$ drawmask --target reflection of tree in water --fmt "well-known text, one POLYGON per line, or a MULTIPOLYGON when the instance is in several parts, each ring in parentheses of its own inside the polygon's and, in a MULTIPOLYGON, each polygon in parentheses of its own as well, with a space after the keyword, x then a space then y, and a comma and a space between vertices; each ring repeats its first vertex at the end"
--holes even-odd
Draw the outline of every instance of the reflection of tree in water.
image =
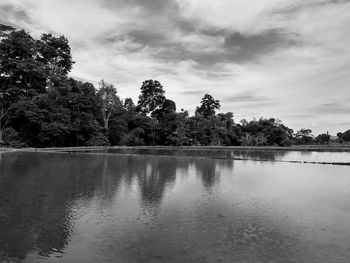
POLYGON ((54 252, 61 252, 67 244, 74 227, 75 217, 72 209, 74 205, 87 205, 97 194, 100 208, 112 205, 121 186, 131 187, 135 179, 138 183, 141 199, 145 207, 152 208, 159 206, 166 190, 174 184, 176 177, 176 168, 188 169, 188 163, 186 159, 178 160, 174 158, 154 158, 147 156, 128 156, 64 154, 35 154, 17 153, 2 155, 0 166, 0 257, 16 258, 23 259, 28 253, 37 251, 40 255, 47 256, 54 252))
POLYGON ((196 168, 196 170, 200 177, 203 183, 203 184, 206 188, 210 188, 216 183, 219 181, 221 172, 225 170, 225 169, 232 170, 233 170, 233 164, 234 164, 233 160, 225 159, 220 160, 207 158, 197 158, 199 159, 195 159, 194 163, 196 168))
POLYGON ((174 184, 176 177, 176 171, 179 166, 183 166, 184 164, 181 160, 174 158, 170 158, 148 157, 145 162, 142 162, 143 167, 139 170, 134 172, 137 176, 140 189, 140 194, 142 201, 145 206, 152 207, 157 207, 159 206, 164 195, 165 189, 170 187, 174 184))
POLYGON ((101 163, 98 159, 88 159, 81 156, 77 162, 71 161, 76 157, 72 155, 28 154, 7 154, 2 156, 2 160, 0 164, 0 252, 3 257, 23 259, 29 252, 36 250, 42 255, 48 255, 54 251, 62 251, 68 242, 73 226, 73 216, 70 209, 72 201, 76 198, 83 197, 87 199, 92 198, 101 169, 101 163))
POLYGON ((113 205, 122 186, 126 190, 136 183, 143 207, 149 212, 156 212, 160 205, 167 190, 174 186, 177 175, 188 175, 189 167, 193 166, 200 175, 205 186, 210 187, 215 183, 220 175, 219 171, 225 168, 232 169, 232 161, 193 158, 137 156, 104 155, 29 153, 12 153, 2 155, 0 167, 0 257, 23 259, 29 253, 38 253, 44 256, 49 256, 52 252, 62 252, 69 241, 76 219, 75 210, 82 206, 89 206, 92 201, 99 201, 98 205, 102 210, 113 205))
POLYGON ((195 161, 195 164, 197 172, 201 178, 204 186, 207 188, 211 188, 219 176, 219 172, 216 170, 215 165, 215 160, 211 159, 206 159, 202 158, 204 159, 199 159, 195 161))
MULTIPOLYGON (((286 156, 290 152, 281 150, 252 149, 246 150, 219 149, 200 149, 202 150, 188 148, 180 149, 176 148, 172 149, 132 149, 128 148, 126 149, 113 149, 109 151, 113 152, 118 153, 154 155, 177 156, 202 157, 208 157, 224 159, 236 159, 234 158, 242 159, 265 160, 271 161, 275 161, 281 159, 286 156)), ((310 154, 310 152, 302 152, 302 154, 310 154)))
POLYGON ((240 158, 244 159, 263 160, 273 161, 282 159, 284 156, 288 154, 288 152, 279 150, 279 151, 256 150, 249 150, 243 151, 245 150, 237 151, 236 150, 231 152, 232 157, 240 158))

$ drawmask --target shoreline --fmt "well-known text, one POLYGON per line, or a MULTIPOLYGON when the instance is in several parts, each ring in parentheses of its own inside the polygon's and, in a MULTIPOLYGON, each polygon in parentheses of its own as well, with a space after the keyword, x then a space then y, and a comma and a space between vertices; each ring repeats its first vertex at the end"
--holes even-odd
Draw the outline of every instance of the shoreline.
POLYGON ((2 153, 20 152, 25 153, 52 153, 71 154, 76 153, 97 155, 102 154, 115 155, 113 154, 132 155, 145 155, 172 156, 174 152, 176 155, 187 156, 211 158, 216 159, 221 159, 244 160, 266 162, 283 162, 290 163, 313 164, 329 165, 350 166, 350 160, 345 162, 341 162, 294 160, 282 160, 276 159, 272 160, 268 159, 244 158, 232 156, 232 151, 262 152, 271 153, 294 151, 303 152, 331 152, 329 153, 343 152, 350 153, 350 145, 311 145, 304 146, 279 147, 273 146, 262 146, 258 147, 250 146, 198 146, 194 147, 188 146, 179 147, 175 146, 136 146, 132 147, 126 146, 95 146, 73 147, 32 148, 0 148, 0 157, 2 153), (128 150, 143 150, 146 152, 132 153, 128 152, 128 150), (151 151, 168 151, 157 153, 153 152, 151 151), (210 154, 202 156, 201 153, 210 154), (122 152, 117 152, 119 149, 122 152), (228 153, 231 156, 227 156, 228 153))
POLYGON ((71 147, 60 147, 38 148, 10 148, 6 147, 0 148, 0 153, 9 152, 72 152, 101 151, 105 150, 122 149, 132 149, 155 150, 186 150, 190 151, 213 150, 211 151, 220 150, 257 151, 316 151, 323 152, 321 151, 330 152, 350 152, 350 145, 298 145, 296 146, 290 146, 286 147, 278 146, 93 146, 71 147))

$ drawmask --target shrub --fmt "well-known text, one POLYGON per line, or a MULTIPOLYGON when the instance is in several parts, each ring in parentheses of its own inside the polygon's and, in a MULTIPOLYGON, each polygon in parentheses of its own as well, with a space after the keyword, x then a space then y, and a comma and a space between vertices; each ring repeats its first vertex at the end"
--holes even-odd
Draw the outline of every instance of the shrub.
POLYGON ((108 140, 108 138, 105 134, 101 132, 96 132, 98 133, 94 133, 91 137, 86 143, 87 146, 109 146, 110 144, 108 140))

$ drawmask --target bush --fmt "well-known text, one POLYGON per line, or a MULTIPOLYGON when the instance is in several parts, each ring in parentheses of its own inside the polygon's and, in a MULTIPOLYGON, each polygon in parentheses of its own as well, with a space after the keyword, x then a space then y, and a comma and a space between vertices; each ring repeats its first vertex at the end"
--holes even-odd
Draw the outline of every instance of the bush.
POLYGON ((108 140, 108 138, 104 133, 100 132, 96 133, 94 133, 91 137, 86 143, 87 146, 109 146, 110 144, 108 140))
POLYGON ((284 139, 281 143, 283 146, 288 147, 292 145, 293 144, 293 140, 292 140, 288 138, 284 139))
POLYGON ((21 142, 19 138, 18 133, 14 128, 10 127, 4 129, 3 134, 4 145, 9 147, 18 148, 26 147, 27 146, 25 143, 21 142))
POLYGON ((132 131, 122 137, 120 144, 122 145, 131 146, 141 146, 145 145, 144 140, 140 137, 144 134, 144 130, 143 129, 138 127, 138 128, 133 129, 132 131))

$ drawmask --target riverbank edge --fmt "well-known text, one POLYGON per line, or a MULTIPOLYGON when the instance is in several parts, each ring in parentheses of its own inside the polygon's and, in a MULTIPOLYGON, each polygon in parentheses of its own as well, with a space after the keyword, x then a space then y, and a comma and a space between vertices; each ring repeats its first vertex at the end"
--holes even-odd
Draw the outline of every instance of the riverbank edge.
POLYGON ((350 145, 301 145, 299 146, 291 146, 287 147, 273 146, 94 146, 72 147, 61 147, 39 148, 0 148, 0 152, 63 152, 84 152, 99 151, 117 149, 135 149, 158 150, 188 150, 192 151, 211 150, 238 150, 261 151, 316 151, 323 152, 321 151, 344 152, 350 152, 350 145))

